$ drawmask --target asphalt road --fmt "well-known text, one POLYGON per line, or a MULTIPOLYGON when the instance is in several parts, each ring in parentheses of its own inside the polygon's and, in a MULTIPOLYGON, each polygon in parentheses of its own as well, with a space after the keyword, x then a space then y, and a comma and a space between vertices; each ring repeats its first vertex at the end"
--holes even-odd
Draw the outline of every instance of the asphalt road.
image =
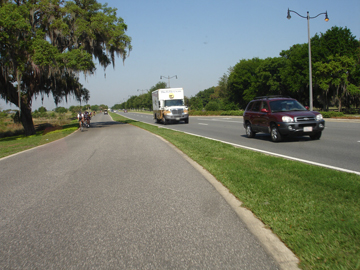
POLYGON ((93 119, 91 128, 79 131, 61 140, 0 160, 0 269, 280 269, 282 259, 275 260, 271 252, 252 234, 236 212, 205 176, 169 144, 153 134, 130 125, 111 122, 110 116, 97 114, 93 119))
POLYGON ((189 124, 180 123, 167 125, 159 124, 155 124, 151 114, 131 113, 117 112, 120 114, 135 120, 141 121, 152 124, 218 140, 244 147, 258 150, 273 154, 286 156, 287 157, 334 168, 357 173, 360 174, 360 120, 339 120, 325 119, 326 123, 326 127, 320 140, 312 140, 307 136, 292 138, 288 138, 283 142, 273 144, 269 134, 257 134, 253 140, 246 137, 242 117, 206 117, 196 116, 190 117, 189 124))

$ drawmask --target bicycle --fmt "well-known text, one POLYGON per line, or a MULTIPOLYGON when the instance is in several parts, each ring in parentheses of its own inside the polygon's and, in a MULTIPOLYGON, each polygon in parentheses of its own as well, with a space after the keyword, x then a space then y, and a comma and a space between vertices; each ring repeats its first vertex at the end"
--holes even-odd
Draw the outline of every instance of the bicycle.
POLYGON ((84 125, 83 121, 80 121, 80 127, 81 133, 83 130, 83 125, 84 125))
POLYGON ((84 118, 82 122, 83 126, 87 128, 91 127, 90 126, 90 119, 86 118, 84 118))

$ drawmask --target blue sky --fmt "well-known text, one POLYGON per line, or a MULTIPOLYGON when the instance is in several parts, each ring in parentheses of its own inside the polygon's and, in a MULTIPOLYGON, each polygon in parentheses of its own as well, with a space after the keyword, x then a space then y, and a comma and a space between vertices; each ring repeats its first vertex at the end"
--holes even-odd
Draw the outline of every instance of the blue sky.
MULTIPOLYGON (((106 104, 110 107, 127 99, 132 95, 137 95, 153 86, 160 81, 169 82, 167 79, 160 80, 160 76, 178 76, 170 80, 171 87, 183 87, 186 96, 191 97, 201 91, 217 85, 219 80, 228 70, 242 59, 277 57, 282 50, 286 50, 295 44, 307 43, 307 20, 291 12, 291 20, 286 19, 288 7, 304 16, 309 12, 312 17, 327 10, 330 21, 324 22, 325 15, 310 20, 310 33, 311 37, 318 33, 324 33, 333 26, 348 27, 356 38, 360 40, 360 0, 354 0, 272 0, 109 0, 97 0, 118 9, 117 15, 123 18, 128 27, 127 35, 131 36, 133 49, 123 65, 122 59, 117 59, 115 69, 110 66, 104 71, 100 66, 95 74, 86 78, 80 75, 80 80, 86 88, 90 90, 90 104, 106 104)), ((44 106, 49 110, 56 106, 51 97, 44 99, 44 106)), ((79 104, 71 97, 67 103, 64 102, 58 105, 66 107, 79 104)), ((6 105, 4 100, 0 100, 0 109, 10 108, 17 109, 15 105, 6 105)), ((41 100, 33 100, 33 111, 41 106, 41 100)))

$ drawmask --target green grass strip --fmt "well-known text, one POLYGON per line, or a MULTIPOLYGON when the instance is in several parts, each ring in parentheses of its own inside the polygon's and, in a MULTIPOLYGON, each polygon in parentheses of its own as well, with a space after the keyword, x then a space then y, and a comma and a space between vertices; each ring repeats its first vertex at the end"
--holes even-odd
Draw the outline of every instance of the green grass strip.
POLYGON ((115 121, 129 123, 161 136, 173 144, 187 155, 206 169, 230 190, 237 198, 243 202, 243 206, 249 209, 289 247, 301 259, 300 268, 305 269, 360 269, 360 176, 275 157, 214 141, 135 121, 110 113, 115 121))
POLYGON ((37 132, 35 135, 29 136, 22 135, 18 136, 14 136, 2 138, 0 138, 0 158, 38 146, 57 140, 66 136, 72 133, 78 129, 79 125, 77 121, 76 122, 68 125, 65 125, 59 128, 49 128, 42 131, 37 132))

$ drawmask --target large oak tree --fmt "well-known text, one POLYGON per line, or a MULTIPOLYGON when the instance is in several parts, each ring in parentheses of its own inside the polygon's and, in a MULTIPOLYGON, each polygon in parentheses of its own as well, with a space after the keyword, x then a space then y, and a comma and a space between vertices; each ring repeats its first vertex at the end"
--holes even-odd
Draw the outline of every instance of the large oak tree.
POLYGON ((92 74, 95 69, 95 60, 105 69, 110 65, 115 65, 115 56, 121 57, 124 62, 131 49, 131 38, 125 34, 127 27, 122 18, 117 17, 116 10, 93 0, 0 0, 0 97, 20 107, 20 119, 24 127, 26 136, 35 133, 31 112, 31 104, 34 97, 42 97, 52 94, 56 104, 70 95, 75 95, 77 99, 89 100, 89 91, 82 86, 78 78, 79 73, 92 74))

